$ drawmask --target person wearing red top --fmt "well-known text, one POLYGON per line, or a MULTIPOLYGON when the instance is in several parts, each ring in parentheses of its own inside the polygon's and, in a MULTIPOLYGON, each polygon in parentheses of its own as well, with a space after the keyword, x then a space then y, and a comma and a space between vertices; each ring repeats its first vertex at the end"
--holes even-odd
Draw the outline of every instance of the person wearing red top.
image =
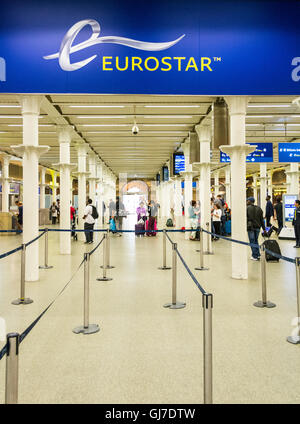
POLYGON ((70 216, 71 222, 73 222, 75 218, 75 209, 72 205, 71 203, 70 210, 70 216))

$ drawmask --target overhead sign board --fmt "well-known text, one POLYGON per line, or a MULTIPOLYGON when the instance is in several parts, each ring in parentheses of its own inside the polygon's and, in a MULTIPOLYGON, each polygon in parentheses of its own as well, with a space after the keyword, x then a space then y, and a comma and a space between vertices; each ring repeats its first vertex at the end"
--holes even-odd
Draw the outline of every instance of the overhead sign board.
POLYGON ((275 1, 245 0, 241 2, 215 0, 211 2, 204 0, 187 0, 179 2, 171 0, 154 0, 145 3, 137 0, 102 2, 94 0, 64 2, 57 0, 39 2, 35 0, 13 0, 1 3, 0 56, 0 93, 74 93, 208 95, 259 95, 275 94, 294 95, 300 93, 300 53, 298 32, 300 12, 300 2, 289 0, 282 2, 275 1))
POLYGON ((278 162, 300 162, 300 143, 278 143, 278 162))
POLYGON ((174 168, 174 175, 179 175, 180 173, 185 171, 185 158, 183 153, 176 153, 172 156, 174 156, 173 162, 174 168))
MULTIPOLYGON (((250 145, 255 145, 257 146, 254 152, 253 152, 246 156, 246 162, 252 163, 273 162, 273 144, 271 143, 246 143, 250 145)), ((225 153, 221 151, 220 152, 220 162, 225 163, 230 163, 230 157, 225 153)))

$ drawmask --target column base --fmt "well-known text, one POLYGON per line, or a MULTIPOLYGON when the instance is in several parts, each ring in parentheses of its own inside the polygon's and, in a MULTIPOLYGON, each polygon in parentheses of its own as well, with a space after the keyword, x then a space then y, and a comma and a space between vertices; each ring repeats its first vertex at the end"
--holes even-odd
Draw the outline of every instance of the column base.
POLYGON ((167 303, 163 305, 164 308, 175 309, 181 309, 186 307, 186 303, 182 302, 177 302, 175 303, 167 303))
POLYGON ((196 267, 193 269, 197 270, 201 270, 199 271, 205 270, 209 270, 209 268, 205 267, 196 267))
POLYGON ((52 266, 45 265, 43 266, 39 266, 39 269, 50 269, 54 267, 52 266))
POLYGON ((100 328, 98 324, 89 324, 88 327, 80 326, 77 327, 72 330, 74 332, 72 333, 79 334, 81 333, 86 334, 92 334, 100 331, 100 328))
POLYGON ((168 270, 173 269, 171 267, 163 266, 162 267, 158 267, 159 270, 168 270))
POLYGON ((100 278, 96 278, 96 281, 106 281, 104 282, 108 281, 112 281, 114 279, 107 277, 102 277, 100 278))
MULTIPOLYGON (((112 269, 116 267, 114 266, 108 265, 107 264, 106 269, 112 269)), ((99 267, 103 269, 103 264, 102 266, 99 267)))

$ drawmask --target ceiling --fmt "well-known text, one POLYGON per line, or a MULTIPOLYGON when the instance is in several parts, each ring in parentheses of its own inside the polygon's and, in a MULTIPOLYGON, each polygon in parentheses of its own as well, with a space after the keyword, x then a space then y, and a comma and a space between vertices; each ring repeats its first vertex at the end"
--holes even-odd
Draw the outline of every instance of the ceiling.
MULTIPOLYGON (((179 149, 181 144, 208 113, 210 106, 217 97, 199 96, 103 95, 49 95, 43 97, 39 127, 39 145, 50 145, 50 150, 40 158, 40 164, 58 170, 54 164, 59 163, 59 145, 55 125, 70 125, 72 129, 71 162, 77 163, 76 143, 81 142, 88 144, 91 151, 101 158, 116 176, 120 173, 127 173, 127 178, 153 178, 170 157, 173 152, 179 149), (138 135, 132 135, 132 127, 135 121, 139 129, 138 135)), ((267 167, 283 167, 277 161, 277 142, 292 141, 300 137, 300 109, 292 102, 296 96, 260 96, 251 98, 247 108, 246 125, 246 142, 274 142, 274 163, 267 167)), ((16 95, 0 95, 0 150, 12 153, 10 146, 22 143, 22 124, 21 109, 16 95)), ((212 170, 225 168, 226 164, 219 164, 219 150, 212 150, 212 170)), ((259 164, 247 164, 247 173, 259 171, 259 164)))

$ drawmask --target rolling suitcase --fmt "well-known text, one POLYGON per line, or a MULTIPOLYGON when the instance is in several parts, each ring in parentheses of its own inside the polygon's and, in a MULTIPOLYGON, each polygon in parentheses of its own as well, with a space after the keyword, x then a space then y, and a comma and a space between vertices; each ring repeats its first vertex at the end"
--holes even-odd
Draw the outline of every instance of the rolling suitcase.
MULTIPOLYGON (((281 255, 281 251, 277 241, 273 239, 269 240, 265 240, 263 243, 264 246, 268 251, 273 252, 278 255, 281 255)), ((279 258, 277 258, 270 253, 268 252, 266 252, 266 261, 269 262, 278 262, 279 260, 279 258)))
POLYGON ((139 224, 139 223, 135 225, 135 235, 138 236, 144 236, 145 232, 144 233, 145 229, 145 224, 139 224))
POLYGON ((225 222, 225 231, 226 235, 231 235, 231 220, 229 220, 225 222))

